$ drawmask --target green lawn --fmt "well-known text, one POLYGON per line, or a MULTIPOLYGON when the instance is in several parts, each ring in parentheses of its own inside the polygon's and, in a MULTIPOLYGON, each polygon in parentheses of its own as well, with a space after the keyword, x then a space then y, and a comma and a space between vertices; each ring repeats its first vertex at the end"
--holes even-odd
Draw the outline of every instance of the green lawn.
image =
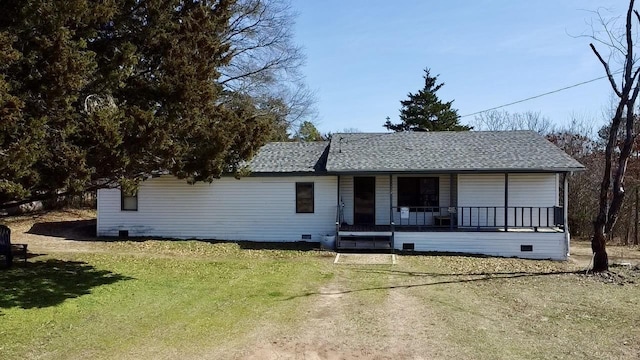
POLYGON ((577 268, 570 263, 453 256, 400 256, 397 265, 334 265, 331 253, 311 251, 243 249, 237 244, 212 244, 194 241, 149 241, 141 242, 97 242, 82 251, 54 252, 30 259, 28 264, 0 271, 0 359, 43 359, 223 358, 231 349, 253 347, 257 335, 282 340, 277 344, 307 340, 307 347, 335 341, 332 350, 339 354, 348 350, 367 358, 425 357, 494 359, 533 358, 637 358, 640 353, 640 291, 638 271, 621 270, 618 284, 574 273, 577 268), (314 327, 322 328, 323 336, 315 340, 314 327), (323 300, 327 308, 313 311, 323 300), (311 341, 299 335, 309 330, 311 341))
POLYGON ((244 334, 262 322, 290 323, 298 317, 295 310, 304 299, 281 300, 294 295, 311 291, 332 277, 322 252, 240 251, 235 245, 225 244, 212 245, 193 242, 168 243, 152 242, 155 244, 115 244, 108 246, 129 252, 138 249, 136 254, 57 254, 45 257, 0 273, 0 359, 37 358, 118 358, 122 356, 166 357, 167 352, 190 353, 205 346, 214 348, 228 340, 244 334))

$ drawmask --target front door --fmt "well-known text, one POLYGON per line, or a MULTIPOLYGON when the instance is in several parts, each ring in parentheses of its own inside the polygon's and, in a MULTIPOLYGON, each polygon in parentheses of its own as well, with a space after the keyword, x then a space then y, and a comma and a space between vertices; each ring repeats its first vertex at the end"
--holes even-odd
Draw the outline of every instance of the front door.
POLYGON ((371 225, 375 224, 375 177, 354 177, 354 224, 361 225, 367 224, 371 225))

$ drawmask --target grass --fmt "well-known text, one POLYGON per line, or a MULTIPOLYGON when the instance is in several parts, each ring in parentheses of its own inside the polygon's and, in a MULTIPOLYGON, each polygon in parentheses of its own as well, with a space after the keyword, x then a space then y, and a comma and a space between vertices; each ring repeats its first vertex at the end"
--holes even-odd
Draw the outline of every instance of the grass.
MULTIPOLYGON (((74 241, 52 235, 31 234, 29 222, 40 221, 40 232, 48 234, 45 214, 35 220, 23 219, 12 224, 17 241, 28 242, 30 251, 42 254, 9 270, 0 270, 0 359, 60 359, 217 358, 244 357, 240 350, 260 347, 256 339, 271 340, 293 352, 273 354, 275 358, 302 358, 306 348, 334 358, 400 358, 405 357, 477 359, 597 359, 640 358, 640 269, 613 267, 615 277, 584 276, 582 263, 455 256, 399 256, 397 265, 334 265, 331 252, 262 249, 240 244, 187 241, 74 241)), ((626 259, 640 259, 638 250, 624 250, 626 259)), ((581 254, 589 245, 576 243, 584 262, 588 263, 588 254, 581 254)), ((56 229, 64 226, 64 215, 56 219, 56 229)))
POLYGON ((275 251, 240 251, 232 244, 211 245, 192 242, 169 243, 157 241, 153 244, 122 243, 120 251, 132 252, 134 248, 140 253, 122 254, 58 254, 0 273, 0 351, 3 359, 24 358, 115 358, 144 356, 150 358, 171 352, 187 354, 194 349, 215 348, 236 337, 245 335, 262 322, 290 323, 298 317, 295 310, 302 300, 280 301, 285 297, 314 289, 331 278, 331 273, 322 270, 330 261, 317 252, 310 253, 275 251), (195 258, 178 255, 192 251, 195 258), (154 256, 143 256, 148 251, 154 256))
POLYGON ((449 343, 471 358, 494 359, 546 359, 551 358, 602 359, 636 358, 640 353, 640 335, 637 330, 640 323, 640 288, 636 285, 616 285, 604 282, 597 278, 577 274, 565 263, 490 258, 478 259, 459 257, 434 257, 426 261, 421 257, 405 258, 402 268, 415 275, 393 280, 396 286, 418 284, 418 286, 407 289, 413 296, 422 300, 422 304, 431 308, 449 343))

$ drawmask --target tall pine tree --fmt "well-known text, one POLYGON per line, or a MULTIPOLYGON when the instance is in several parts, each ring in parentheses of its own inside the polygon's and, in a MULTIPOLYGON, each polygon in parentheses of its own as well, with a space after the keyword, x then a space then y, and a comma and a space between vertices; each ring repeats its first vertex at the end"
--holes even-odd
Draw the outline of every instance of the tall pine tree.
POLYGON ((443 102, 437 97, 436 92, 441 89, 444 83, 437 83, 437 76, 430 76, 430 69, 426 68, 424 77, 425 83, 424 88, 415 93, 409 93, 407 100, 401 101, 400 118, 401 122, 395 124, 391 122, 389 117, 383 126, 388 129, 396 132, 403 131, 462 131, 471 130, 472 127, 460 124, 457 110, 452 108, 453 101, 443 102))

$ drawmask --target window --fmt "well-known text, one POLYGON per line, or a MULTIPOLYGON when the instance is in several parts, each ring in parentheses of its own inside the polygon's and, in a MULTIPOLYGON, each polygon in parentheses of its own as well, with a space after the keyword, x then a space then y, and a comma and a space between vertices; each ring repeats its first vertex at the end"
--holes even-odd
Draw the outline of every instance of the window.
POLYGON ((296 183, 296 213, 314 213, 314 183, 296 183))
POLYGON ((411 209, 413 207, 439 207, 439 177, 398 177, 398 207, 409 207, 410 211, 432 211, 436 209, 411 209))
POLYGON ((138 196, 137 192, 132 193, 128 194, 123 191, 121 191, 121 210, 124 211, 137 211, 138 209, 138 196))

